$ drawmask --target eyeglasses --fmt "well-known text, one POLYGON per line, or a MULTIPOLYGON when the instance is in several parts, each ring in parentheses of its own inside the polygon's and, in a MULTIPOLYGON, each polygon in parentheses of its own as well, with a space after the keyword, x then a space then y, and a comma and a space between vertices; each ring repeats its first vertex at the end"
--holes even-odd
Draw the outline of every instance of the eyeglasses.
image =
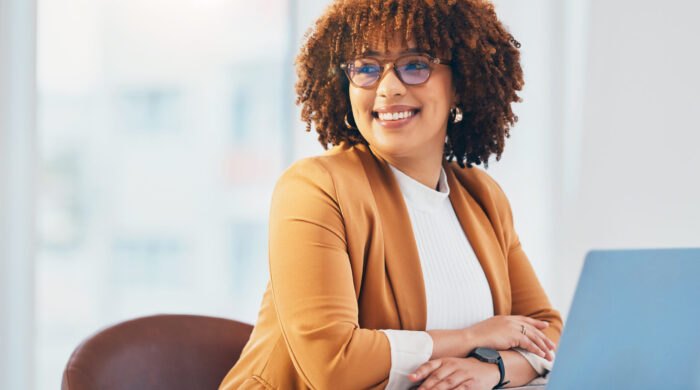
POLYGON ((401 56, 393 60, 382 60, 372 57, 366 57, 354 59, 340 65, 345 72, 349 80, 357 87, 368 87, 373 85, 380 79, 384 72, 385 64, 391 63, 394 71, 399 79, 405 84, 410 85, 416 85, 424 83, 429 79, 433 66, 437 64, 443 64, 448 65, 449 61, 418 53, 419 54, 409 54, 401 56))

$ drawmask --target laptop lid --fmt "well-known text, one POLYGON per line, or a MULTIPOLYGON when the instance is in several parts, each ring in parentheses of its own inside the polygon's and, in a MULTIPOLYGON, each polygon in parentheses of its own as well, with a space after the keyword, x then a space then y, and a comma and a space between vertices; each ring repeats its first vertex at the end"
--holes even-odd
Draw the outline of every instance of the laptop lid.
POLYGON ((550 390, 571 389, 700 389, 700 249, 660 249, 656 250, 626 250, 592 251, 587 255, 557 352, 556 359, 546 388, 550 390))

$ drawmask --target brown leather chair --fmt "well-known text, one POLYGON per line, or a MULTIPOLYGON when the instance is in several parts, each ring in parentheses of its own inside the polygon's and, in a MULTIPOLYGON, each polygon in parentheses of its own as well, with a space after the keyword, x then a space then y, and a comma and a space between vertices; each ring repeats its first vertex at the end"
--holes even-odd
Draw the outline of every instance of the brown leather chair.
POLYGON ((63 375, 62 390, 142 390, 159 389, 178 390, 217 389, 221 381, 237 360, 253 329, 252 325, 222 318, 190 315, 156 315, 126 321, 99 331, 80 344, 70 357, 63 375))

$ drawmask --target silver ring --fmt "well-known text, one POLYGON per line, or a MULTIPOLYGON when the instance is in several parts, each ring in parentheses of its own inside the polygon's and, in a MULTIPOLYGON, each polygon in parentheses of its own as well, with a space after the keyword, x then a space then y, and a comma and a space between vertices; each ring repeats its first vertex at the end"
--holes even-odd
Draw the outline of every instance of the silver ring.
POLYGON ((521 324, 521 333, 524 335, 526 335, 526 328, 524 324, 521 324))

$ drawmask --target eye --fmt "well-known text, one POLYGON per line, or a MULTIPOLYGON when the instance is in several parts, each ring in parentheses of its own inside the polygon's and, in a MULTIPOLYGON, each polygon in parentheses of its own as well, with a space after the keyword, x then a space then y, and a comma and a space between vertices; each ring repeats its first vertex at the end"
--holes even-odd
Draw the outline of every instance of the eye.
POLYGON ((403 65, 404 69, 409 71, 416 70, 423 70, 428 68, 428 64, 424 61, 418 60, 413 60, 403 65))
POLYGON ((356 69, 354 69, 356 73, 365 74, 378 73, 380 68, 376 65, 370 64, 364 64, 366 65, 361 65, 354 68, 356 69))

